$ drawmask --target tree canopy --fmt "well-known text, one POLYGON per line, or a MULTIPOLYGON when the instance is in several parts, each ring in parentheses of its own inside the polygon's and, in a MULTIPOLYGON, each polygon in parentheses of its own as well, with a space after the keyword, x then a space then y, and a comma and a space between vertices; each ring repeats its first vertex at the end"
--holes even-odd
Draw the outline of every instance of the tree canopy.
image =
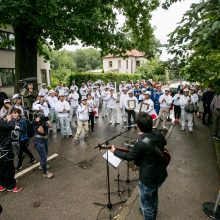
POLYGON ((190 80, 198 81, 205 85, 212 84, 215 88, 218 93, 220 92, 220 2, 217 0, 212 0, 208 1, 203 1, 197 4, 192 4, 190 10, 186 12, 178 26, 175 31, 170 34, 169 45, 169 52, 175 55, 174 59, 182 69, 183 74, 187 75, 190 80))
POLYGON ((16 80, 32 75, 36 76, 36 68, 37 52, 42 51, 42 45, 45 44, 55 49, 59 49, 65 44, 76 44, 80 40, 84 46, 92 46, 96 48, 101 48, 103 53, 113 53, 117 50, 123 53, 126 50, 132 48, 131 40, 127 38, 129 31, 135 42, 141 41, 145 39, 146 47, 150 48, 151 42, 151 37, 153 37, 153 30, 150 24, 151 12, 159 6, 159 0, 151 0, 147 1, 141 0, 87 0, 81 1, 77 0, 49 0, 45 1, 39 0, 0 0, 0 24, 5 25, 12 25, 15 33, 16 61, 16 80), (126 17, 125 26, 120 30, 117 25, 117 13, 120 13, 126 17))

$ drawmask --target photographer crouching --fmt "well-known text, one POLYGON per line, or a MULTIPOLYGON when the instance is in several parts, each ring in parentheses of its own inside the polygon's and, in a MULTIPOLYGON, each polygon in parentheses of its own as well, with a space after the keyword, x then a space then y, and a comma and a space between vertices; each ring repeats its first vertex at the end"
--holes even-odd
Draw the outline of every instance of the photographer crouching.
POLYGON ((45 117, 43 112, 41 111, 35 114, 34 115, 34 121, 35 139, 35 147, 40 157, 40 168, 43 172, 43 175, 44 177, 49 179, 53 177, 53 173, 49 172, 47 169, 47 164, 48 146, 48 125, 50 128, 50 123, 48 117, 45 117))
POLYGON ((1 118, 0 119, 0 192, 2 192, 6 190, 9 191, 15 192, 20 192, 23 188, 19 186, 16 186, 15 174, 14 159, 14 154, 13 150, 11 134, 15 127, 15 123, 12 119, 12 115, 10 114, 5 117, 5 119, 1 118))

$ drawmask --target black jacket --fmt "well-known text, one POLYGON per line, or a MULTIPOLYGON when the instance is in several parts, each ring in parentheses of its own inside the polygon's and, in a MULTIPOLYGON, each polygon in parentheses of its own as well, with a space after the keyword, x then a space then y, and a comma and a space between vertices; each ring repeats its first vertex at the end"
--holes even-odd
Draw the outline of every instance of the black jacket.
POLYGON ((154 149, 152 145, 156 145, 160 150, 163 150, 167 142, 166 141, 164 137, 159 131, 155 130, 150 133, 146 133, 142 135, 134 145, 134 146, 130 152, 126 153, 122 152, 118 150, 115 150, 114 154, 118 157, 125 160, 132 161, 132 160, 136 161, 136 166, 137 164, 140 168, 139 173, 139 178, 142 183, 147 186, 148 185, 160 185, 163 183, 167 176, 166 166, 165 165, 163 159, 154 149), (151 144, 147 144, 141 141, 146 137, 147 137, 151 140, 152 146, 151 144))
MULTIPOLYGON (((12 145, 11 135, 11 131, 14 130, 15 126, 15 122, 13 121, 8 122, 3 119, 0 119, 0 151, 2 148, 4 152, 8 152, 6 156, 0 159, 3 160, 5 160, 3 161, 10 159, 10 160, 14 158, 14 155, 12 145)), ((1 151, 0 154, 1 156, 1 151)))

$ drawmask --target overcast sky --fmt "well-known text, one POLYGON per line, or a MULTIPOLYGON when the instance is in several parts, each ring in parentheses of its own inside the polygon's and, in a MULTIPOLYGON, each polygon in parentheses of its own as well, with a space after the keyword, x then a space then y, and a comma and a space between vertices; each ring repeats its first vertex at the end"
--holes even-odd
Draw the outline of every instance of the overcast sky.
MULTIPOLYGON (((155 26, 155 34, 156 38, 158 38, 162 44, 166 43, 168 38, 167 36, 170 32, 174 31, 177 26, 177 23, 182 20, 181 19, 184 13, 189 9, 191 4, 200 2, 200 0, 186 0, 184 1, 175 3, 167 10, 161 9, 163 8, 158 8, 157 10, 152 13, 152 25, 155 26)), ((81 48, 81 46, 72 46, 66 45, 64 48, 68 50, 74 50, 78 48, 81 48)), ((165 50, 164 50, 161 56, 161 60, 167 60, 169 57, 165 50)), ((122 18, 124 17, 119 16, 119 24, 122 24, 124 19, 122 18)))

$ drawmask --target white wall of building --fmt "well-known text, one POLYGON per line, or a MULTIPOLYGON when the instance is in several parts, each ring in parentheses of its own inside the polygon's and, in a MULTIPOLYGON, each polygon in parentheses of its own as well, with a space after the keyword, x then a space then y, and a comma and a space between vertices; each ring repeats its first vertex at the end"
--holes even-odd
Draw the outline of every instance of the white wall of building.
POLYGON ((104 72, 112 71, 116 72, 127 73, 135 73, 138 67, 137 68, 136 62, 139 61, 140 61, 140 65, 143 65, 146 61, 147 63, 147 59, 143 57, 129 57, 125 59, 124 59, 121 57, 114 57, 112 58, 103 58, 103 66, 104 72), (112 65, 112 67, 109 65, 111 61, 112 65), (121 62, 121 66, 120 68, 120 64, 121 62))

